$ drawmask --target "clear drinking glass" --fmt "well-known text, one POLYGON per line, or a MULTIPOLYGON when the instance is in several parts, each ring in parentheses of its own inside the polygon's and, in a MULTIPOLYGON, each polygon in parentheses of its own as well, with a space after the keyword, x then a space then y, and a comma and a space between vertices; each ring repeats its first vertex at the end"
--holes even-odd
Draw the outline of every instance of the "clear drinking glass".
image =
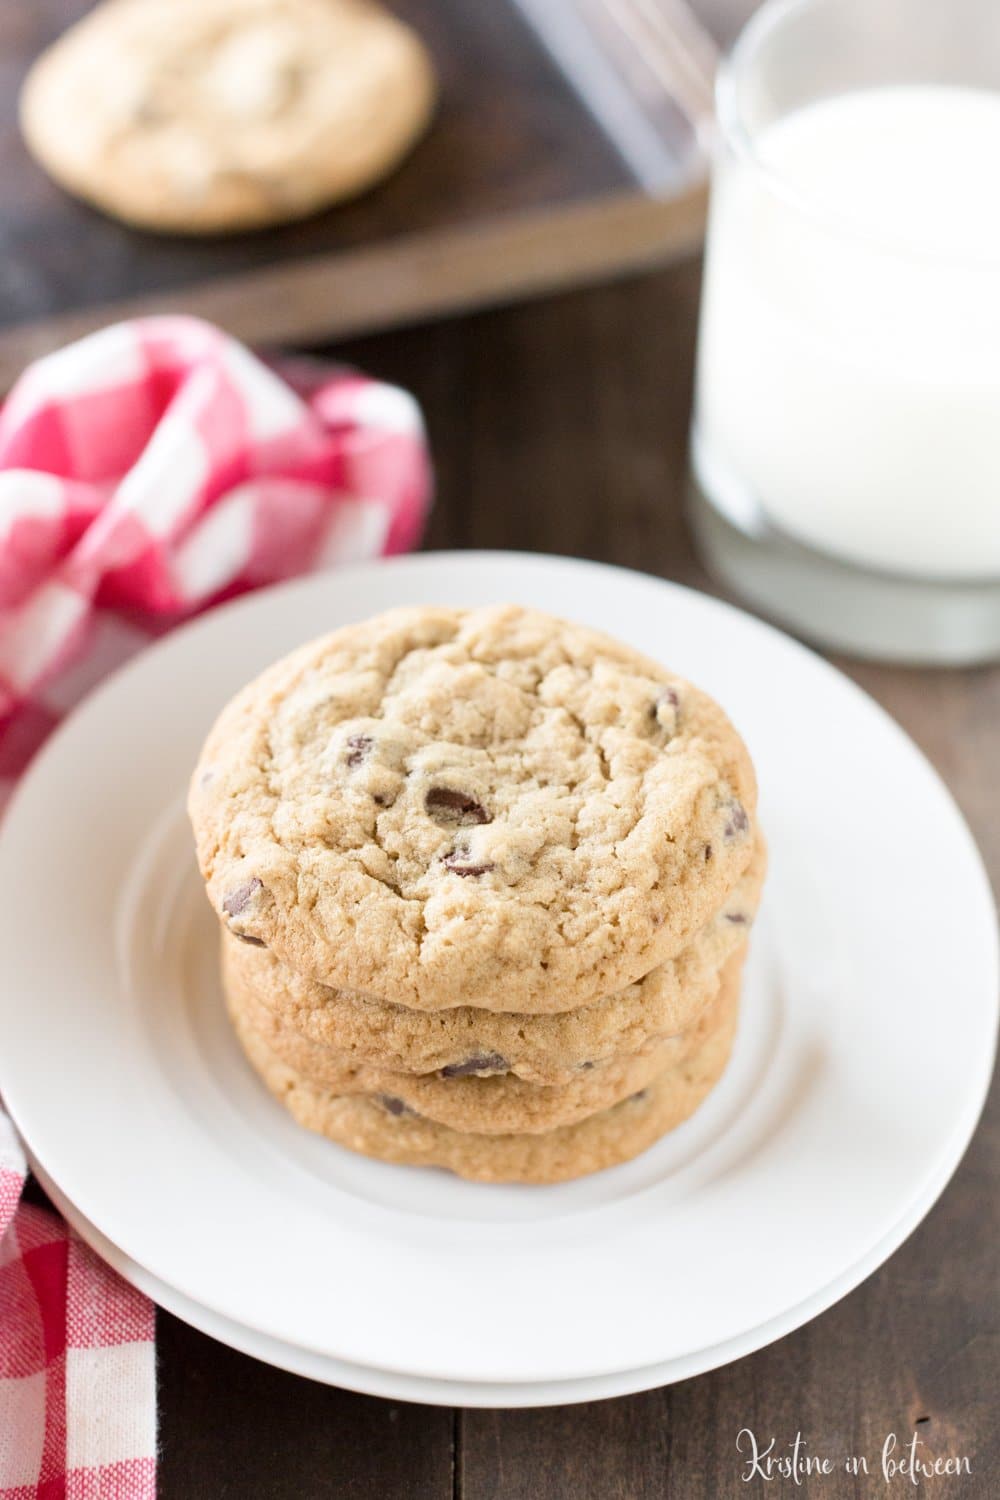
POLYGON ((970 662, 1000 655, 1000 4, 986 0, 771 0, 754 18, 721 68, 717 92, 719 133, 707 243, 691 459, 693 524, 707 565, 755 605, 810 638, 857 654, 923 662, 970 662))

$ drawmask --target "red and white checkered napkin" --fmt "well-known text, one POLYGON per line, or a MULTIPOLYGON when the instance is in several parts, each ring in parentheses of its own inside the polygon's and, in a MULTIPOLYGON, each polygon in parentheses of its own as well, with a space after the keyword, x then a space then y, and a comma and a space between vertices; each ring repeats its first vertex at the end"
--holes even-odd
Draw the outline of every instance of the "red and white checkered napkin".
POLYGON ((301 365, 289 368, 290 382, 212 326, 173 316, 115 325, 35 363, 18 382, 0 413, 0 797, 53 726, 89 686, 180 617, 245 589, 337 563, 404 551, 419 537, 431 481, 419 408, 407 393, 344 370, 321 379, 301 365))
MULTIPOLYGON (((430 469, 419 408, 407 393, 353 373, 292 364, 281 375, 209 324, 170 316, 116 325, 39 361, 23 375, 0 412, 0 802, 50 730, 91 685, 181 618, 237 592, 306 571, 404 550, 418 539, 430 497, 430 469)), ((0 1112, 0 1500, 145 1500, 155 1494, 155 1387, 153 1306, 105 1266, 57 1217, 20 1201, 26 1163, 7 1117, 0 1112)))
POLYGON ((155 1500, 156 1446, 154 1308, 144 1296, 119 1278, 55 1214, 18 1202, 26 1168, 8 1120, 0 1114, 0 1497, 12 1500, 155 1500))

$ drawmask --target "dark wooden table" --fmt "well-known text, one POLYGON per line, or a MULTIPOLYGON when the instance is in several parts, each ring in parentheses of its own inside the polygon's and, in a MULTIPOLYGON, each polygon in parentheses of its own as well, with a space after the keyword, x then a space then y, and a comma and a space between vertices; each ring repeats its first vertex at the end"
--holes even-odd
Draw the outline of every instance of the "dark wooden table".
MULTIPOLYGON (((1000 1113, 995 1089, 989 1111, 957 1175, 928 1219, 883 1269, 827 1314, 769 1348, 706 1376, 642 1395, 583 1406, 527 1411, 463 1411, 386 1402, 316 1385, 245 1358, 160 1314, 161 1500, 311 1500, 316 1497, 386 1500, 667 1500, 718 1500, 749 1493, 798 1493, 790 1480, 744 1482, 735 1438, 744 1425, 785 1445, 800 1431, 812 1452, 878 1455, 887 1432, 908 1440, 915 1427, 931 1455, 969 1455, 972 1476, 925 1480, 920 1493, 976 1499, 1000 1495, 998 1376, 1000 1113)), ((352 344, 336 351, 415 391, 425 408, 437 461, 440 493, 427 540, 428 546, 521 548, 603 559, 707 588, 682 519, 682 496, 699 278, 699 266, 691 262, 640 280, 352 344)), ((943 772, 980 840, 995 881, 1000 871, 1000 807, 996 771, 1000 737, 1000 669, 941 673, 846 665, 850 673, 895 714, 943 772)), ((909 1480, 855 1479, 841 1472, 807 1482, 808 1493, 823 1497, 909 1494, 909 1480)), ((941 995, 942 1026, 947 1025, 948 995, 941 995)))

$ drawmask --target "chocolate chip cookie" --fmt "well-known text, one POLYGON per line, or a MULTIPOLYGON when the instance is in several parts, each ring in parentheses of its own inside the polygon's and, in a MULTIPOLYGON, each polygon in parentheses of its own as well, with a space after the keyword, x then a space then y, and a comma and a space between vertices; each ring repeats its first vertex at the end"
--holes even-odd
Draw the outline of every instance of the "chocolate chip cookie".
POLYGON ((228 1010, 239 1033, 263 1041, 272 1055, 292 1071, 301 1083, 341 1097, 363 1095, 398 1104, 398 1114, 413 1113, 458 1131, 484 1134, 537 1133, 576 1123, 631 1096, 694 1053, 725 1019, 726 1004, 718 998, 741 969, 745 940, 717 978, 715 998, 692 1026, 679 1035, 660 1039, 639 1051, 578 1072, 570 1081, 555 1085, 537 1085, 507 1073, 444 1077, 396 1071, 347 1058, 303 1037, 236 983, 226 990, 228 1010))
POLYGON ((730 1054, 737 1022, 739 973, 728 973, 717 1022, 700 1047, 629 1098, 573 1124, 540 1133, 479 1134, 455 1130, 411 1112, 398 1097, 376 1098, 340 1095, 308 1083, 274 1055, 263 1040, 251 1030, 240 1031, 241 1042, 252 1065, 268 1087, 303 1126, 360 1153, 390 1162, 444 1167, 468 1179, 486 1182, 552 1183, 579 1177, 631 1159, 688 1118, 698 1107, 722 1075, 730 1054))
POLYGON ((413 32, 371 0, 104 0, 41 56, 26 79, 21 101, 22 130, 34 155, 62 186, 124 220, 160 231, 203 234, 233 231, 298 218, 362 190, 394 168, 427 125, 436 88, 427 52, 413 32))
POLYGON ((574 1010, 546 1015, 507 1013, 466 1006, 434 1012, 423 1012, 322 986, 282 964, 269 949, 254 947, 223 933, 223 970, 226 987, 271 1010, 283 1025, 336 1055, 344 1065, 363 1063, 396 1072, 438 1074, 445 1078, 509 1074, 533 1084, 569 1084, 577 1075, 621 1057, 632 1056, 689 1029, 718 992, 721 965, 745 941, 757 909, 766 865, 765 849, 759 834, 751 864, 713 917, 684 950, 623 991, 574 1010))
POLYGON ((724 902, 752 860, 756 787, 748 752, 724 713, 707 695, 631 649, 584 627, 513 606, 476 609, 399 609, 313 642, 268 670, 231 702, 209 735, 191 783, 189 806, 209 897, 228 931, 317 982, 419 1010, 475 1005, 533 1015, 565 1011, 624 989, 680 952, 724 902))

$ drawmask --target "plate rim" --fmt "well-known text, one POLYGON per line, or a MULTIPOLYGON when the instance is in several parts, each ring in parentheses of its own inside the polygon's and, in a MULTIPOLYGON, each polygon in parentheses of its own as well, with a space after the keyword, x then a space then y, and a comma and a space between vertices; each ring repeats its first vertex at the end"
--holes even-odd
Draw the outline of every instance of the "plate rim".
POLYGON ((752 1355, 790 1336, 831 1309, 876 1274, 921 1225, 952 1180, 961 1159, 942 1182, 933 1182, 922 1199, 894 1226, 886 1241, 898 1235, 898 1242, 886 1248, 883 1241, 847 1272, 786 1312, 729 1340, 664 1362, 606 1374, 551 1380, 516 1382, 453 1381, 359 1364, 317 1351, 290 1344, 203 1307, 132 1260, 90 1224, 47 1175, 34 1158, 30 1164, 53 1202, 82 1240, 133 1287, 182 1322, 239 1353, 301 1378, 387 1400, 404 1400, 428 1405, 471 1406, 481 1409, 531 1409, 615 1399, 699 1377, 752 1355), (333 1379, 334 1370, 320 1372, 304 1368, 295 1355, 333 1366, 344 1378, 333 1379), (249 1346, 258 1339, 286 1356, 279 1361, 249 1346), (229 1329, 236 1329, 248 1337, 243 1342, 230 1341, 229 1329), (594 1389, 614 1381, 616 1390, 594 1389), (161 1300, 157 1292, 166 1289, 171 1300, 161 1300), (497 1394, 515 1398, 506 1402, 492 1399, 497 1394), (405 1381, 409 1384, 392 1388, 392 1381, 405 1381), (441 1399, 431 1399, 431 1386, 441 1399))

